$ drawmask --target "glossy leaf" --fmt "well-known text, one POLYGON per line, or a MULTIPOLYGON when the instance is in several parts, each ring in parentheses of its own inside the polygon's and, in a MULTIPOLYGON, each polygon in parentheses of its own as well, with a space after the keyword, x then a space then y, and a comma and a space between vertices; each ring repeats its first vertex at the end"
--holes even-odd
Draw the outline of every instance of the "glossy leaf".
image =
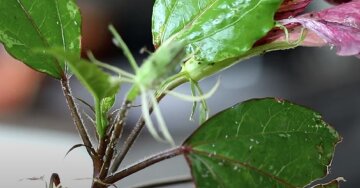
POLYGON ((274 27, 274 15, 283 0, 226 0, 222 1, 216 0, 192 0, 188 1, 172 0, 157 0, 154 6, 152 23, 153 41, 156 47, 160 46, 167 40, 184 40, 187 45, 186 49, 188 54, 194 54, 195 59, 202 62, 217 62, 226 59, 238 56, 249 50, 256 41, 265 35, 268 31, 274 27))
POLYGON ((205 188, 222 187, 230 188, 245 187, 249 188, 256 187, 303 187, 313 181, 326 175, 333 156, 335 145, 341 140, 336 131, 323 121, 318 113, 303 107, 288 102, 275 99, 258 99, 241 103, 218 114, 208 120, 191 136, 185 141, 184 145, 187 151, 185 155, 192 170, 192 174, 197 187, 205 188))
POLYGON ((64 73, 64 63, 53 58, 39 53, 34 53, 32 49, 44 49, 60 47, 67 51, 80 56, 80 33, 81 17, 77 6, 73 0, 53 0, 49 1, 39 0, 3 0, 0 4, 0 42, 3 43, 9 53, 15 58, 20 60, 34 69, 47 74, 56 78, 60 78, 64 73))
POLYGON ((68 64, 71 70, 81 83, 92 95, 94 98, 95 103, 96 123, 98 133, 100 136, 104 136, 107 126, 107 111, 111 108, 115 101, 115 96, 119 89, 119 80, 108 74, 104 72, 96 65, 85 60, 81 59, 75 55, 63 52, 62 50, 55 50, 54 49, 46 51, 60 61, 66 61, 68 64))

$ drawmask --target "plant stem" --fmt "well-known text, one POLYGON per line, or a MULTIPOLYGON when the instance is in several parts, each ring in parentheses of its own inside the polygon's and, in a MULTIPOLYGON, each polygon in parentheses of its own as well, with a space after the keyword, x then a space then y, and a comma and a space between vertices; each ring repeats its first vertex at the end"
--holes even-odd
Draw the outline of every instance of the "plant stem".
POLYGON ((80 115, 77 107, 74 101, 71 90, 70 88, 68 79, 67 79, 65 75, 61 80, 61 84, 63 92, 67 102, 70 112, 79 134, 83 142, 86 147, 88 153, 91 157, 92 158, 94 163, 96 162, 95 157, 96 159, 95 153, 96 155, 95 149, 94 151, 93 146, 89 138, 89 135, 85 127, 80 115))
MULTIPOLYGON (((114 173, 119 167, 121 163, 125 157, 139 135, 145 124, 145 122, 143 116, 141 116, 132 130, 126 139, 120 152, 116 157, 113 162, 113 164, 110 169, 110 172, 114 173)), ((170 78, 170 81, 163 86, 164 89, 158 94, 156 98, 158 102, 162 99, 165 95, 163 91, 166 90, 171 90, 184 83, 188 80, 187 79, 184 75, 180 74, 176 75, 172 78, 170 78)), ((152 107, 150 107, 149 111, 152 112, 152 107)))
MULTIPOLYGON (((114 152, 114 150, 117 144, 125 123, 126 115, 127 117, 128 108, 131 104, 132 102, 125 100, 123 103, 121 108, 119 114, 118 120, 117 120, 111 135, 110 139, 109 144, 107 144, 105 155, 105 158, 98 177, 101 181, 102 180, 107 176, 111 162, 113 158, 114 152)), ((106 142, 102 142, 102 144, 106 144, 106 142)), ((99 148, 103 147, 104 146, 100 146, 99 148)))
MULTIPOLYGON (((127 154, 133 144, 137 138, 143 127, 144 127, 145 123, 143 116, 140 117, 140 118, 133 129, 132 130, 129 135, 126 139, 120 152, 116 157, 114 160, 113 164, 110 169, 110 172, 115 172, 119 167, 121 163, 127 154)), ((152 112, 152 108, 150 108, 149 111, 152 112)))
POLYGON ((92 188, 106 188, 110 186, 108 185, 106 185, 102 183, 97 181, 93 181, 93 183, 91 187, 92 188))
POLYGON ((97 151, 100 158, 103 158, 105 154, 106 150, 108 136, 106 134, 105 136, 99 139, 99 143, 97 151))
POLYGON ((131 166, 124 169, 114 174, 107 177, 104 182, 108 184, 112 184, 130 175, 150 166, 154 164, 164 160, 169 159, 182 154, 185 152, 185 147, 181 146, 169 150, 167 151, 162 152, 131 166))
POLYGON ((158 180, 153 182, 147 183, 140 185, 138 185, 131 188, 147 188, 162 187, 167 186, 180 184, 189 183, 193 182, 193 181, 192 177, 186 176, 182 177, 177 177, 170 179, 158 180))
POLYGON ((99 145, 98 143, 97 153, 99 157, 99 164, 96 169, 94 167, 93 178, 95 178, 99 177, 102 168, 104 164, 104 158, 108 142, 108 135, 104 135, 103 137, 99 139, 99 145))
POLYGON ((99 139, 103 138, 104 136, 105 138, 105 132, 107 132, 103 130, 104 128, 103 129, 104 124, 101 110, 100 101, 99 99, 95 99, 94 103, 95 109, 95 118, 96 134, 99 135, 99 139))

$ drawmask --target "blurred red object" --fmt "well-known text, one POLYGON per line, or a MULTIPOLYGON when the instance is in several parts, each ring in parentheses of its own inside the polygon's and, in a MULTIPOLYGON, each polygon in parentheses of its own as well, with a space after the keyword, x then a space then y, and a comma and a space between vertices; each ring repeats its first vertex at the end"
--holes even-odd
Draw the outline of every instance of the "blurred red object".
POLYGON ((44 76, 40 73, 33 70, 22 63, 9 56, 2 46, 0 46, 0 116, 9 115, 18 111, 20 111, 30 104, 38 89, 40 85, 41 81, 44 76))
MULTIPOLYGON (((39 88, 44 75, 31 69, 21 62, 8 55, 4 48, 0 45, 0 118, 20 111, 28 106, 31 102, 39 88)), ((111 18, 109 13, 102 7, 98 4, 87 1, 79 1, 79 6, 81 10, 83 20, 82 27, 82 55, 85 56, 87 51, 92 51, 97 56, 103 56, 107 53, 111 45, 111 36, 108 30, 108 26, 111 18)))
POLYGON ((82 41, 81 39, 82 47, 82 56, 87 58, 87 51, 91 51, 96 57, 108 55, 108 51, 112 44, 111 40, 111 36, 107 26, 111 23, 111 16, 109 12, 107 12, 106 8, 98 5, 100 4, 90 1, 79 1, 78 4, 80 8, 82 17, 82 41))

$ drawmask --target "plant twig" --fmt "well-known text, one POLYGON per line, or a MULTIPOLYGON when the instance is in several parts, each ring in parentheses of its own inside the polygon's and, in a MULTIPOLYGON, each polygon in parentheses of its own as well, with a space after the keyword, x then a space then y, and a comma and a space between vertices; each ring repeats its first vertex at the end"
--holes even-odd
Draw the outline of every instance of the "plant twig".
MULTIPOLYGON (((143 116, 141 116, 132 130, 126 139, 120 152, 115 158, 113 162, 113 164, 110 169, 110 172, 114 173, 119 167, 121 163, 125 157, 139 135, 141 131, 144 127, 145 123, 143 116)), ((171 81, 167 84, 164 85, 164 90, 171 90, 184 83, 188 80, 181 73, 179 76, 175 76, 174 79, 170 79, 171 81)), ((164 92, 160 91, 156 98, 158 102, 165 96, 164 92)), ((150 113, 153 111, 152 107, 150 107, 149 112, 150 113)))
MULTIPOLYGON (((107 144, 105 155, 105 158, 98 177, 101 180, 107 176, 111 162, 113 158, 115 148, 117 144, 125 123, 126 115, 127 117, 128 108, 131 104, 131 102, 126 100, 125 100, 122 105, 121 109, 120 110, 118 119, 115 124, 111 135, 109 143, 105 142, 101 142, 101 144, 107 144)), ((99 148, 100 148, 105 146, 99 146, 99 148)))
POLYGON ((160 153, 146 159, 145 160, 135 164, 122 170, 107 177, 104 182, 110 184, 112 184, 126 177, 143 169, 161 161, 172 158, 179 155, 183 154, 186 150, 187 149, 182 146, 180 146, 160 153))
POLYGON ((108 136, 106 135, 104 136, 103 137, 99 139, 99 143, 97 151, 99 156, 101 159, 102 160, 105 154, 107 145, 108 141, 107 143, 108 136))
POLYGON ((95 163, 96 159, 96 155, 92 155, 96 153, 91 142, 89 138, 89 135, 85 127, 80 115, 77 107, 74 101, 69 84, 69 83, 68 79, 64 76, 61 80, 62 89, 68 105, 72 117, 80 136, 85 146, 87 146, 86 149, 89 154, 95 163))
POLYGON ((189 183, 193 182, 193 180, 191 176, 184 176, 182 177, 176 177, 167 179, 157 180, 152 182, 146 183, 139 185, 137 185, 131 188, 148 188, 161 187, 175 185, 189 183))
MULTIPOLYGON (((114 160, 113 164, 110 169, 110 173, 111 171, 112 173, 116 171, 127 154, 133 144, 137 138, 143 128, 145 124, 145 120, 144 119, 142 115, 128 136, 125 141, 122 148, 121 149, 119 154, 118 154, 114 160)), ((152 112, 152 108, 150 108, 149 111, 152 112)))

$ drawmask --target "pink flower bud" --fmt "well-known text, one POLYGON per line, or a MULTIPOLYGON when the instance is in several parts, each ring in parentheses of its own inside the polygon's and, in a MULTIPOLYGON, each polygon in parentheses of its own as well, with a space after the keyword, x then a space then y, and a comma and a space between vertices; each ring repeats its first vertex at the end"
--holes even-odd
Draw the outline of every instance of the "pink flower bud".
POLYGON ((301 44, 303 46, 310 46, 317 47, 327 45, 337 48, 337 54, 343 56, 349 56, 354 55, 360 57, 360 0, 353 0, 352 2, 341 4, 325 10, 318 12, 305 14, 297 17, 285 19, 278 21, 283 25, 285 25, 289 32, 288 38, 285 37, 285 32, 277 28, 275 28, 269 32, 267 36, 258 41, 255 45, 256 46, 262 45, 268 43, 283 42, 287 40, 294 41, 299 38, 302 28, 306 28, 308 31, 304 40, 301 44))
POLYGON ((294 18, 285 19, 280 21, 283 25, 298 23, 312 32, 316 34, 319 38, 323 39, 326 43, 337 48, 337 54, 339 55, 346 56, 355 55, 359 56, 360 52, 360 0, 356 0, 349 3, 342 4, 316 13, 311 13, 307 14, 294 18))
POLYGON ((303 12, 312 0, 284 0, 284 1, 275 15, 275 19, 277 20, 284 19, 296 16, 303 12))

